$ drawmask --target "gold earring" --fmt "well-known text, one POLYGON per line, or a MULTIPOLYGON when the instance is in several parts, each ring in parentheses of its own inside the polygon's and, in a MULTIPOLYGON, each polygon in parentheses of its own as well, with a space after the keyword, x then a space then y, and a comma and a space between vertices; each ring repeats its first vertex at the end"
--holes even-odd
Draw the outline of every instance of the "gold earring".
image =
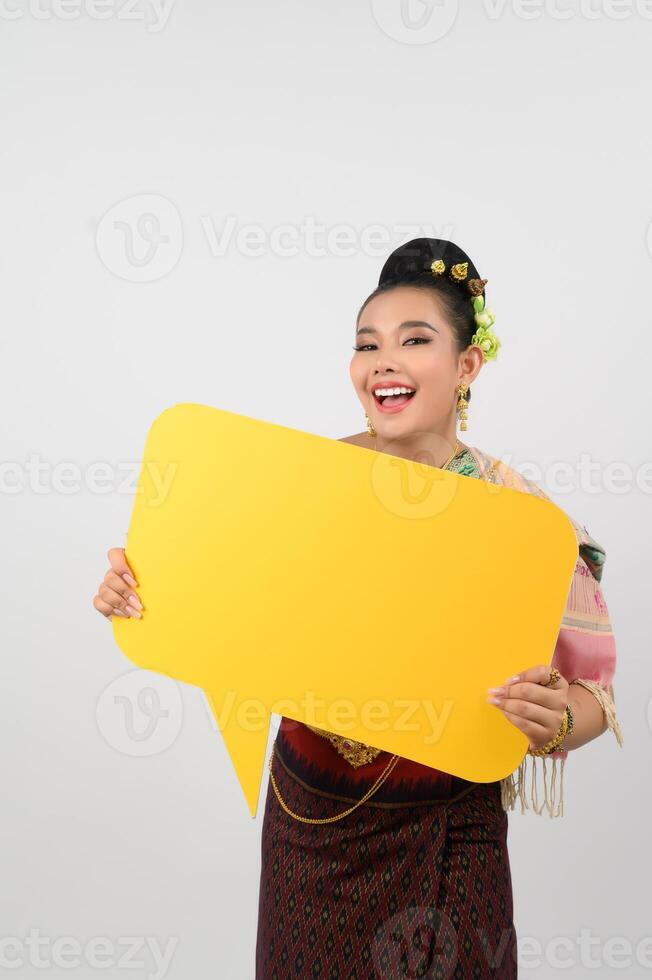
POLYGON ((468 404, 466 400, 466 393, 468 392, 469 388, 468 384, 461 383, 457 386, 457 390, 459 397, 457 404, 457 410, 460 421, 460 427, 461 431, 466 431, 468 427, 467 422, 468 417, 467 412, 468 404))
POLYGON ((367 430, 371 436, 376 436, 376 431, 371 420, 365 412, 366 426, 367 424, 367 430))

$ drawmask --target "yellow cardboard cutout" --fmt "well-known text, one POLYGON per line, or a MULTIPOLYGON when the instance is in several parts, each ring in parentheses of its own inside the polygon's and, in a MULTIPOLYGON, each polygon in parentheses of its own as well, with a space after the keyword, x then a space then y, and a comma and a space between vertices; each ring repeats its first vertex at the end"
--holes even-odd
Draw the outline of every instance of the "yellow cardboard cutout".
POLYGON ((532 665, 551 661, 576 559, 577 543, 572 523, 556 505, 526 493, 338 441, 202 405, 181 403, 161 413, 149 430, 125 551, 138 582, 144 610, 143 619, 112 618, 117 645, 136 664, 205 689, 253 817, 256 811, 271 711, 306 722, 476 782, 501 779, 519 766, 528 741, 486 698, 487 688, 532 665))

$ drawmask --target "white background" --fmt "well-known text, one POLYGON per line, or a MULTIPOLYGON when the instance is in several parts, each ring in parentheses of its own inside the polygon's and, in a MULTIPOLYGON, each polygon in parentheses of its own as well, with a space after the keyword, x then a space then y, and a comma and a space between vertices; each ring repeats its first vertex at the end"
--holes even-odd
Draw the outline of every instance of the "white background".
MULTIPOLYGON (((0 709, 2 764, 0 934, 12 938, 13 977, 252 979, 263 804, 252 822, 226 753, 198 690, 137 675, 113 641, 110 625, 91 606, 112 545, 124 545, 133 496, 121 483, 139 461, 148 427, 161 410, 184 400, 208 404, 333 438, 364 430, 364 417, 348 376, 355 315, 391 249, 417 234, 452 238, 468 251, 484 278, 503 348, 474 385, 466 441, 526 471, 607 548, 603 586, 617 638, 619 661, 615 689, 625 748, 608 733, 567 760, 564 818, 511 814, 509 835, 518 939, 530 937, 522 977, 647 977, 652 969, 649 830, 651 461, 650 410, 651 134, 648 126, 652 5, 619 0, 413 5, 394 0, 316 5, 290 0, 234 4, 179 0, 161 9, 148 2, 0 0, 2 411, 4 593, 0 709), (166 972, 157 974, 147 947, 121 966, 127 936, 175 948, 166 972), (52 944, 69 936, 82 948, 81 965, 73 970, 52 944), (102 970, 88 961, 89 944, 101 936, 114 946, 102 970), (40 969, 27 943, 31 929, 43 939, 40 969), (101 462, 111 475, 100 493, 91 465, 101 462), (258 249, 241 233, 246 225, 258 229, 258 249), (167 716, 152 715, 148 687, 167 716)), ((533 562, 546 542, 523 542, 533 562)))

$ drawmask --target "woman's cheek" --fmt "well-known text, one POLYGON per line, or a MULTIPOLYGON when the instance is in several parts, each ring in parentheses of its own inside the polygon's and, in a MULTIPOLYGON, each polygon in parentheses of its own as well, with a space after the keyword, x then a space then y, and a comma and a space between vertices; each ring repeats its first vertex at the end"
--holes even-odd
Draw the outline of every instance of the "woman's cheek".
POLYGON ((349 373, 354 389, 357 391, 360 398, 364 399, 366 392, 364 382, 363 370, 360 364, 356 362, 356 357, 350 363, 349 373))

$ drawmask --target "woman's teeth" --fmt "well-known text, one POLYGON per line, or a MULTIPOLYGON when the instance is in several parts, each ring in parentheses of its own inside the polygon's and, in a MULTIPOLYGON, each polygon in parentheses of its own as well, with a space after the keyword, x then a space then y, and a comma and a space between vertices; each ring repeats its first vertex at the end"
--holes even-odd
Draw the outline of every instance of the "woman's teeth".
POLYGON ((415 394, 415 389, 402 386, 382 389, 377 389, 373 392, 382 406, 388 407, 405 404, 415 394))
POLYGON ((406 387, 393 387, 395 388, 377 389, 375 391, 376 396, 390 396, 395 395, 401 393, 414 393, 414 389, 406 387))

